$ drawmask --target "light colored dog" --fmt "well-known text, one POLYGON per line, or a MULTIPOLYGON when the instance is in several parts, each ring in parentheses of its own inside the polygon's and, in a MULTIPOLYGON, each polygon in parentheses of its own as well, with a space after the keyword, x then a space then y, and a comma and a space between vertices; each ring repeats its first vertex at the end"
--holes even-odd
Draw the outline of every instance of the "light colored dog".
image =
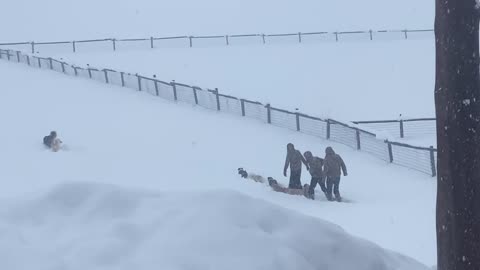
POLYGON ((52 143, 51 148, 53 152, 58 152, 61 148, 63 142, 58 138, 55 138, 52 143))

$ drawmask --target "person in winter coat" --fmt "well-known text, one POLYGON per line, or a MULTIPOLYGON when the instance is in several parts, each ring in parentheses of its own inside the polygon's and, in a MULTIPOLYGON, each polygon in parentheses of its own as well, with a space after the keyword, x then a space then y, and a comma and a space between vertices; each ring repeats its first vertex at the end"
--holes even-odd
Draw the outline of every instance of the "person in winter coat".
POLYGON ((326 155, 324 161, 324 175, 326 176, 327 188, 327 193, 326 193, 328 200, 333 201, 332 192, 333 187, 333 192, 337 201, 341 201, 341 195, 340 197, 339 187, 341 175, 341 171, 343 171, 344 176, 348 176, 346 166, 343 160, 339 155, 335 153, 332 147, 327 147, 325 151, 326 155))
POLYGON ((51 134, 44 137, 43 140, 44 145, 52 150, 52 151, 57 152, 60 148, 62 141, 57 137, 57 133, 55 131, 51 131, 50 133, 51 134))
POLYGON ((324 160, 321 158, 314 156, 313 155, 310 151, 305 151, 304 156, 309 167, 309 171, 311 175, 311 179, 309 193, 308 191, 309 198, 314 199, 315 199, 314 192, 314 190, 317 184, 318 183, 322 191, 322 192, 326 194, 327 190, 325 184, 325 179, 323 173, 323 168, 324 160))
POLYGON ((302 189, 301 178, 302 162, 306 167, 308 171, 309 168, 305 160, 300 151, 296 150, 293 144, 289 143, 287 146, 287 153, 284 168, 284 176, 287 177, 287 170, 290 166, 290 175, 289 188, 294 189, 302 189))

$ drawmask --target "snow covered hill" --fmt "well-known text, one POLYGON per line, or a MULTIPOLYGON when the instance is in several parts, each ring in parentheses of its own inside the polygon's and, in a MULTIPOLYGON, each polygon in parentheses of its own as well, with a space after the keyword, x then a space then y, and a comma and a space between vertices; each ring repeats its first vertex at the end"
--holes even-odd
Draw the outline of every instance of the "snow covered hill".
POLYGON ((150 77, 155 73, 159 79, 166 81, 174 81, 211 89, 219 88, 222 93, 252 100, 293 111, 297 108, 302 112, 319 117, 336 119, 341 121, 398 119, 400 114, 407 118, 421 118, 434 116, 433 90, 434 86, 434 39, 427 38, 419 40, 397 40, 388 42, 376 41, 299 44, 298 43, 266 45, 217 46, 201 48, 136 49, 112 51, 108 48, 95 52, 66 53, 61 51, 41 54, 45 57, 53 56, 58 59, 62 58, 69 63, 85 66, 99 67, 140 74, 150 77))
MULTIPOLYGON (((0 61, 0 120, 2 124, 0 157, 2 186, 0 193, 0 269, 149 269, 161 267, 168 269, 327 269, 421 270, 426 268, 398 252, 429 266, 436 263, 435 220, 435 182, 431 177, 390 164, 344 146, 287 130, 183 104, 174 104, 152 96, 130 90, 0 61), (282 173, 285 145, 291 141, 302 151, 309 150, 322 157, 326 146, 332 146, 346 161, 350 176, 342 178, 341 193, 351 203, 329 203, 321 196, 315 201, 273 192, 269 187, 241 179, 236 173, 239 166, 286 183, 282 173), (44 148, 40 140, 53 129, 66 144, 66 151, 52 153, 44 148)), ((129 50, 69 53, 52 51, 47 55, 82 64, 118 69, 210 88, 218 87, 222 92, 316 115, 350 121, 395 118, 401 113, 405 117, 428 117, 433 115, 433 39, 411 40, 211 47, 129 50)), ((0 23, 3 27, 0 42, 70 40, 102 38, 132 38, 158 36, 269 33, 382 29, 412 29, 433 28, 433 1, 366 0, 362 1, 288 0, 116 1, 16 0, 3 3, 0 23)), ((302 183, 309 182, 308 172, 303 172, 302 183)))
MULTIPOLYGON (((127 188, 139 188, 172 192, 180 191, 235 190, 310 216, 321 218, 340 225, 349 233, 369 240, 384 247, 410 256, 428 265, 435 263, 435 235, 434 224, 435 182, 428 176, 387 164, 368 155, 331 142, 232 116, 182 104, 173 104, 150 95, 44 70, 29 69, 23 65, 0 61, 1 82, 0 101, 0 116, 4 132, 0 133, 0 140, 6 142, 0 153, 2 188, 0 198, 30 197, 32 193, 47 192, 56 185, 73 181, 112 183, 127 188), (310 201, 303 198, 274 193, 268 187, 242 180, 235 170, 240 167, 275 178, 285 184, 287 180, 281 175, 285 154, 285 145, 292 141, 301 151, 310 150, 316 155, 322 156, 326 146, 330 145, 345 158, 350 176, 342 178, 342 195, 354 203, 328 203, 320 195, 318 201, 310 201), (51 130, 56 130, 68 147, 68 151, 53 154, 42 147, 41 140, 51 130)), ((307 182, 309 177, 304 173, 302 181, 307 182)))
MULTIPOLYGON (((434 40, 430 38, 425 40, 406 40, 320 44, 287 44, 283 46, 257 46, 160 49, 150 50, 147 43, 142 51, 123 51, 120 44, 117 53, 110 52, 111 46, 109 42, 101 52, 70 54, 71 44, 55 46, 64 48, 56 52, 48 52, 46 56, 62 57, 78 63, 123 70, 148 75, 156 74, 161 79, 167 81, 171 80, 208 88, 218 87, 224 93, 260 101, 290 110, 298 108, 303 112, 321 117, 329 117, 343 121, 396 119, 400 114, 409 118, 433 117, 434 113, 433 98, 433 78, 434 40)), ((347 1, 303 0, 298 1, 210 0, 197 1, 185 0, 167 2, 147 0, 117 2, 112 0, 100 1, 87 0, 76 3, 57 0, 38 1, 20 0, 4 3, 4 10, 24 10, 5 14, 0 19, 2 25, 15 25, 15 29, 5 30, 0 38, 1 42, 24 41, 57 41, 102 38, 140 38, 188 35, 212 35, 264 33, 295 33, 299 32, 398 29, 432 29, 434 5, 431 1, 403 1, 385 0, 347 1)))
POLYGON ((83 182, 60 184, 47 193, 28 200, 18 201, 8 207, 0 206, 0 269, 37 269, 41 270, 58 269, 80 270, 135 269, 225 269, 292 270, 296 269, 315 270, 333 269, 338 270, 426 270, 427 268, 407 257, 385 250, 369 242, 349 235, 336 225, 296 213, 263 201, 230 190, 220 190, 205 192, 156 192, 83 182))

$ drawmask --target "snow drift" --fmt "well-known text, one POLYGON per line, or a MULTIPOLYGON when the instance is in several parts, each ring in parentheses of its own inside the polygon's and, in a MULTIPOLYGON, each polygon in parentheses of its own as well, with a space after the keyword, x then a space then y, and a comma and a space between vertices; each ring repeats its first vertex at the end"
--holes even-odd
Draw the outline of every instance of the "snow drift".
POLYGON ((3 207, 0 216, 0 269, 7 269, 59 269, 175 269, 265 269, 380 270, 413 270, 426 268, 413 260, 383 249, 369 242, 349 235, 336 225, 300 214, 236 192, 223 190, 189 193, 172 192, 164 193, 127 189, 105 184, 82 182, 73 182, 56 186, 53 190, 34 199, 12 203, 3 207))

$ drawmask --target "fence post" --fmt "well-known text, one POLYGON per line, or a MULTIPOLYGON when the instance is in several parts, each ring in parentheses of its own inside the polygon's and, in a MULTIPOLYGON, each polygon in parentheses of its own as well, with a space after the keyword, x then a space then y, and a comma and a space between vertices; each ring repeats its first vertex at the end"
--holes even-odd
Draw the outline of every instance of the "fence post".
POLYGON ((171 80, 173 81, 169 84, 172 86, 174 100, 176 101, 178 100, 178 96, 177 91, 176 84, 175 80, 171 80))
POLYGON ((370 40, 373 40, 373 31, 371 30, 369 30, 370 38, 370 40))
POLYGON ((176 101, 178 100, 177 91, 176 84, 175 80, 172 80, 172 82, 170 84, 172 87, 174 99, 176 101))
POLYGON ((227 35, 225 36, 226 42, 227 47, 229 44, 229 36, 227 35))
POLYGON ((150 39, 150 45, 153 50, 154 47, 154 40, 152 36, 150 39))
POLYGON ((326 136, 327 140, 330 139, 331 131, 331 124, 330 119, 327 119, 327 127, 326 132, 327 132, 326 136))
POLYGON ((6 50, 7 54, 7 60, 10 61, 10 50, 6 50))
POLYGON ((192 87, 194 96, 195 104, 198 105, 198 99, 196 86, 195 88, 194 86, 192 87))
POLYGON ((121 78, 121 83, 122 87, 125 87, 124 72, 120 72, 121 78))
POLYGON ((41 68, 41 60, 42 59, 38 58, 37 57, 38 63, 39 68, 41 68))
POLYGON ((246 116, 245 107, 245 101, 244 99, 240 99, 241 105, 242 116, 244 117, 246 116))
POLYGON ((268 104, 265 106, 267 109, 267 123, 271 124, 271 106, 272 105, 268 104))
POLYGON ((339 40, 338 36, 338 32, 334 32, 336 40, 337 43, 339 40))
POLYGON ((35 52, 35 44, 32 40, 31 45, 31 53, 34 54, 35 52))
POLYGON ((90 67, 88 65, 87 71, 88 70, 90 80, 92 77, 92 75, 90 67))
POLYGON ((21 63, 20 62, 20 51, 16 51, 17 58, 17 62, 21 63))
POLYGON ((27 63, 29 67, 31 65, 30 60, 30 59, 29 55, 26 55, 27 59, 27 63))
POLYGON ((156 96, 159 96, 159 93, 158 82, 155 78, 154 83, 156 94, 156 96))
POLYGON ((300 131, 300 115, 297 111, 296 116, 296 127, 297 131, 300 131))
POLYGON ((407 30, 402 31, 404 32, 405 39, 408 39, 407 32, 407 30))
POLYGON ((219 92, 218 88, 215 88, 215 92, 217 105, 217 110, 219 111, 221 110, 220 103, 219 92))
POLYGON ((191 49, 193 46, 193 37, 191 36, 189 36, 189 43, 191 49))
POLYGON ((386 142, 388 146, 389 158, 390 163, 393 163, 393 152, 391 143, 387 140, 386 142))
POLYGON ((113 50, 114 51, 116 51, 116 39, 110 39, 112 40, 113 50))
POLYGON ((79 76, 78 75, 77 67, 73 66, 72 66, 74 70, 75 76, 79 76))
POLYGON ((104 69, 105 79, 106 84, 109 84, 108 73, 106 69, 104 69))
POLYGON ((361 146, 360 133, 359 129, 357 127, 356 132, 356 136, 357 146, 357 150, 361 150, 361 146))
POLYGON ((49 61, 50 69, 53 70, 53 61, 51 57, 49 57, 49 61))
POLYGON ((72 43, 73 51, 75 54, 76 50, 76 42, 74 41, 72 43))
POLYGON ((434 150, 433 146, 430 146, 430 157, 431 163, 432 177, 435 177, 437 175, 436 168, 436 163, 434 154, 434 150))
POLYGON ((262 36, 263 44, 266 44, 265 35, 265 34, 260 35, 262 36))
POLYGON ((141 77, 137 74, 136 74, 138 82, 138 87, 139 91, 142 91, 141 82, 141 77))
POLYGON ((63 62, 61 62, 62 69, 62 73, 65 73, 65 63, 63 62))
POLYGON ((298 38, 300 44, 302 41, 302 36, 301 32, 298 33, 298 38))
POLYGON ((400 121, 400 137, 403 138, 404 138, 404 124, 402 118, 400 121))

